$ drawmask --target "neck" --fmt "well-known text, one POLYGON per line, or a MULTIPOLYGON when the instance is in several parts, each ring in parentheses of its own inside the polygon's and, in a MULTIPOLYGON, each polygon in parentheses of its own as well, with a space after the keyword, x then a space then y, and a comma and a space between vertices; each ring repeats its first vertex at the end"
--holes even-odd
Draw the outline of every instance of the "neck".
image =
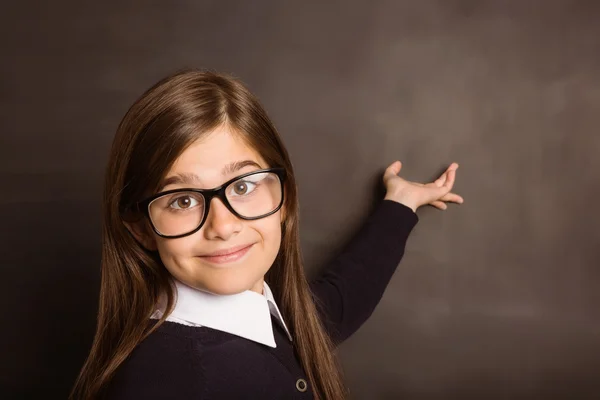
POLYGON ((264 283, 264 278, 260 278, 260 280, 256 283, 253 286, 250 290, 262 295, 265 293, 263 293, 264 283))

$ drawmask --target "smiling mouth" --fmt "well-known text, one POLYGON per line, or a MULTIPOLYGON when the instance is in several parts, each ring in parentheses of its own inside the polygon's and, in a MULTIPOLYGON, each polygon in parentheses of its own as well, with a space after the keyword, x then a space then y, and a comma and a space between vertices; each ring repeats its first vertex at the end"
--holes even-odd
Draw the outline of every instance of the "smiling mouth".
POLYGON ((226 254, 220 255, 212 255, 200 256, 200 258, 207 261, 212 263, 219 264, 231 263, 239 260, 247 254, 254 244, 248 246, 234 252, 226 254))

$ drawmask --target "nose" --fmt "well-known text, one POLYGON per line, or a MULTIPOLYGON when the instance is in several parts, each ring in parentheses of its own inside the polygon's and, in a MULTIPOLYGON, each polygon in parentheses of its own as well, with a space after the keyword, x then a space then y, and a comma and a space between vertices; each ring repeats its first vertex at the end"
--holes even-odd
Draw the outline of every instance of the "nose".
POLYGON ((227 240, 232 236, 238 233, 242 227, 242 221, 231 212, 220 199, 216 198, 211 199, 210 209, 204 225, 204 232, 205 238, 211 240, 218 239, 227 240))

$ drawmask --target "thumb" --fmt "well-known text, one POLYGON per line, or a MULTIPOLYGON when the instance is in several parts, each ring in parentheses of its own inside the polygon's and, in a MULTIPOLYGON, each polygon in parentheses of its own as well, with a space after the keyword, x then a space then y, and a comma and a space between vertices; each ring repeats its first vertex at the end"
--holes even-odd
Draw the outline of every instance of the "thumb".
POLYGON ((399 161, 395 161, 386 168, 384 175, 388 177, 390 176, 397 175, 400 171, 402 167, 402 163, 399 161))

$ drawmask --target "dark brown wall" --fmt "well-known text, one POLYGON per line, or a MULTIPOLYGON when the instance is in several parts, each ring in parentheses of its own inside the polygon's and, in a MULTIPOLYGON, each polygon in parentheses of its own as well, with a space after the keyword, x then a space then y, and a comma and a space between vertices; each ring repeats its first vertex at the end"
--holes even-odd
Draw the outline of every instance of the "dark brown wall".
POLYGON ((382 169, 397 158, 405 162, 403 176, 412 180, 432 180, 451 160, 461 163, 456 189, 467 201, 443 213, 428 207, 418 211, 421 221, 409 241, 407 253, 374 316, 341 350, 348 383, 355 399, 497 399, 598 398, 600 391, 600 178, 600 6, 595 1, 438 1, 372 1, 306 2, 250 1, 110 2, 13 2, 0 12, 0 222, 0 255, 2 262, 1 390, 10 398, 64 398, 88 350, 93 333, 99 281, 99 205, 104 164, 116 125, 134 99, 157 79, 184 66, 208 67, 238 75, 260 96, 287 143, 300 179, 303 247, 311 274, 317 272, 350 236, 367 214, 382 169))

